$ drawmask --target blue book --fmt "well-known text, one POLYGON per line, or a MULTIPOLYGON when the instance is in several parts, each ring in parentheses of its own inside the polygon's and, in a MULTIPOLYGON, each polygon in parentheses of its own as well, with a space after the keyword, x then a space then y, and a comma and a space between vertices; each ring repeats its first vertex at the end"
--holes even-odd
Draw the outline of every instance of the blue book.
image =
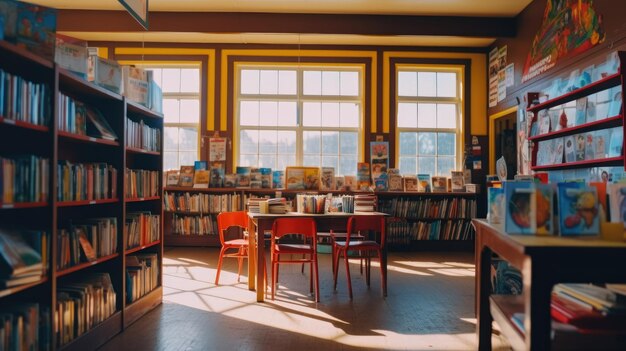
POLYGON ((509 234, 535 234, 536 230, 535 211, 533 197, 534 190, 532 182, 504 182, 505 204, 505 231, 509 234))
POLYGON ((277 189, 281 189, 285 187, 285 183, 284 180, 285 174, 283 170, 276 170, 272 172, 272 188, 277 189))
POLYGON ((207 161, 195 161, 194 164, 194 170, 207 170, 207 161))
POLYGON ((599 215, 597 189, 582 182, 567 182, 565 183, 558 183, 558 195, 559 217, 560 232, 562 236, 596 235, 599 234, 599 215))

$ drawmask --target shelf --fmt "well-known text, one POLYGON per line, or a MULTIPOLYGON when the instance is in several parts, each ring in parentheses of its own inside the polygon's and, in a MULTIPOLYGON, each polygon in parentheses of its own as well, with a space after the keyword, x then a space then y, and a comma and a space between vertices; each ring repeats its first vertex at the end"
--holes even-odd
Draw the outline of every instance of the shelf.
POLYGON ((57 206, 60 207, 85 206, 83 205, 95 205, 100 204, 115 203, 119 201, 118 199, 103 199, 99 200, 91 200, 69 201, 61 201, 57 202, 57 206))
POLYGON ((5 204, 1 202, 0 203, 0 209, 16 209, 35 208, 39 208, 48 206, 49 202, 21 202, 9 204, 5 204))
POLYGON ((602 129, 617 127, 622 125, 622 115, 612 117, 587 123, 581 125, 563 129, 558 131, 550 132, 545 134, 529 137, 528 140, 536 142, 557 137, 562 137, 580 133, 594 131, 602 129))
POLYGON ((596 159, 573 162, 568 163, 564 163, 552 165, 532 166, 530 170, 537 171, 548 170, 571 169, 578 168, 599 167, 622 166, 624 161, 624 156, 616 156, 618 157, 613 157, 601 159, 596 159))
POLYGON ((397 222, 399 221, 394 221, 394 219, 397 219, 409 221, 439 221, 437 220, 446 221, 456 221, 461 220, 466 221, 470 221, 473 219, 471 218, 467 218, 463 217, 461 218, 451 217, 447 217, 443 218, 443 217, 438 218, 432 217, 417 218, 407 217, 401 217, 390 215, 389 219, 390 223, 397 222))
POLYGON ((40 280, 32 283, 24 284, 9 288, 2 290, 0 290, 0 298, 18 293, 19 292, 29 289, 33 287, 41 285, 47 282, 48 278, 44 275, 40 280))
POLYGON ((149 155, 153 155, 160 156, 161 154, 160 152, 145 150, 145 149, 130 147, 126 147, 126 151, 130 153, 143 154, 149 155))
POLYGON ((156 307, 162 303, 163 290, 162 286, 158 286, 153 290, 127 306, 126 307, 124 313, 124 328, 126 328, 136 321, 148 312, 156 307))
POLYGON ((542 103, 527 108, 527 111, 535 112, 563 104, 594 93, 619 85, 621 82, 621 75, 619 72, 609 76, 580 88, 573 91, 552 99, 550 99, 542 103))
POLYGON ((366 195, 389 196, 397 197, 398 196, 414 196, 437 197, 457 197, 461 196, 466 197, 476 197, 479 193, 461 192, 414 192, 386 191, 382 192, 354 191, 326 190, 304 190, 282 189, 263 189, 241 188, 198 188, 174 186, 167 186, 162 190, 166 191, 177 192, 196 192, 219 193, 229 193, 240 192, 273 195, 277 192, 281 192, 283 196, 288 195, 295 195, 303 192, 307 192, 325 194, 329 193, 334 194, 357 195, 366 195))
POLYGON ((138 103, 126 99, 128 111, 142 115, 142 117, 145 117, 162 120, 164 117, 162 116, 164 115, 157 112, 153 111, 142 105, 138 103))
MULTIPOLYGON (((86 332, 63 346, 59 347, 60 350, 94 350, 101 346, 113 337, 122 331, 122 314, 120 310, 104 321, 90 329, 86 332)), ((120 299, 124 295, 117 291, 117 299, 120 299)))
POLYGON ((102 257, 90 262, 81 263, 58 271, 57 270, 56 277, 61 277, 83 269, 105 262, 112 260, 119 256, 119 253, 114 253, 114 254, 102 257))
POLYGON ((122 96, 97 85, 87 81, 63 68, 58 68, 59 72, 59 89, 61 92, 70 91, 83 97, 87 96, 102 99, 121 101, 122 96))
POLYGON ((119 142, 112 140, 93 137, 85 135, 81 135, 69 132, 63 131, 58 131, 59 137, 73 141, 85 143, 90 143, 107 145, 114 146, 119 146, 119 142))
POLYGON ((416 252, 414 251, 433 252, 433 251, 440 252, 473 252, 475 244, 473 239, 468 239, 466 240, 413 240, 409 243, 396 243, 388 241, 387 246, 390 251, 398 252, 407 251, 416 252))
POLYGON ((130 202, 140 202, 149 201, 160 200, 161 197, 159 196, 154 196, 150 197, 133 198, 129 198, 125 199, 125 202, 129 203, 130 202))
POLYGON ((158 240, 151 243, 141 246, 135 247, 128 249, 124 250, 126 255, 134 253, 160 244, 161 242, 162 241, 158 240))
POLYGON ((163 187, 163 191, 178 192, 192 192, 215 193, 235 193, 240 192, 247 189, 235 188, 194 188, 190 187, 170 186, 163 187))
POLYGON ((48 132, 49 130, 50 129, 46 126, 33 124, 28 122, 20 121, 2 117, 0 117, 0 124, 3 124, 21 128, 24 129, 42 132, 48 132))
POLYGON ((502 332, 507 338, 513 349, 518 350, 525 349, 525 336, 513 323, 511 318, 514 313, 524 313, 524 304, 523 297, 520 295, 515 296, 503 295, 492 295, 490 298, 490 309, 493 320, 497 322, 502 332))
POLYGON ((203 216, 216 215, 220 213, 211 213, 192 211, 181 211, 173 210, 175 211, 169 210, 165 210, 164 208, 164 213, 168 213, 184 215, 193 215, 197 216, 201 215, 203 216))
POLYGON ((164 236, 164 246, 201 246, 220 247, 220 242, 218 234, 210 235, 183 235, 169 234, 164 236))
POLYGON ((2 51, 2 56, 4 60, 8 59, 10 54, 12 59, 21 61, 25 66, 29 64, 36 64, 43 67, 47 68, 52 69, 54 66, 53 62, 37 55, 23 48, 17 46, 6 41, 0 40, 0 51, 2 51), (22 62, 25 60, 30 62, 22 62))

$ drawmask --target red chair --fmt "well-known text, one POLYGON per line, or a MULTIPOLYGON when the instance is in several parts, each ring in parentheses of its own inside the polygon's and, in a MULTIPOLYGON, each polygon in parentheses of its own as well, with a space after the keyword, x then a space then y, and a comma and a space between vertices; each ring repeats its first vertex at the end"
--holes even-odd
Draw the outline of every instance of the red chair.
POLYGON ((276 285, 278 277, 278 264, 294 263, 299 264, 310 263, 310 291, 313 292, 313 283, 315 286, 315 299, 319 303, 319 283, 317 253, 317 230, 315 221, 311 218, 279 218, 274 221, 272 230, 271 243, 272 284, 272 300, 275 300, 276 285), (299 235, 302 239, 301 243, 280 243, 278 240, 289 234, 299 235), (293 256, 286 260, 281 260, 281 255, 295 255, 301 258, 293 258, 293 256))
POLYGON ((246 211, 239 211, 235 212, 222 212, 218 214, 217 219, 218 228, 221 247, 218 263, 215 284, 218 285, 222 266, 223 258, 228 257, 238 259, 238 282, 240 281, 240 277, 243 261, 243 259, 248 257, 248 240, 242 237, 228 240, 225 239, 226 230, 230 227, 237 226, 246 231, 248 224, 248 217, 246 211), (228 250, 236 250, 236 252, 227 253, 228 250))
POLYGON ((376 253, 380 263, 381 273, 381 285, 383 292, 383 296, 386 296, 385 285, 384 287, 385 273, 382 264, 382 256, 383 244, 385 241, 385 220, 384 216, 369 215, 365 216, 354 216, 349 219, 345 236, 337 237, 337 239, 332 231, 331 236, 333 239, 333 248, 334 288, 336 291, 339 261, 342 254, 344 256, 349 294, 350 298, 353 299, 349 265, 349 258, 358 258, 365 259, 366 271, 366 281, 368 286, 370 286, 370 274, 372 253, 376 253), (373 240, 352 240, 357 234, 366 236, 370 232, 375 232, 380 236, 379 241, 373 240), (345 238, 345 241, 338 240, 345 238))

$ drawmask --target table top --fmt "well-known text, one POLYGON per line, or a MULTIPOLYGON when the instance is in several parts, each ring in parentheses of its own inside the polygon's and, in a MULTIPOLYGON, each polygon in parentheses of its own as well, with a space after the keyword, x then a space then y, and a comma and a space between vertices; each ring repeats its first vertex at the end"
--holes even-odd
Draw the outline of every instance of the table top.
POLYGON ((248 216, 253 219, 279 218, 286 217, 302 217, 325 218, 345 218, 353 216, 389 216, 388 214, 380 212, 357 212, 351 213, 337 212, 321 214, 304 213, 294 212, 289 212, 282 214, 268 214, 254 213, 248 212, 248 216))

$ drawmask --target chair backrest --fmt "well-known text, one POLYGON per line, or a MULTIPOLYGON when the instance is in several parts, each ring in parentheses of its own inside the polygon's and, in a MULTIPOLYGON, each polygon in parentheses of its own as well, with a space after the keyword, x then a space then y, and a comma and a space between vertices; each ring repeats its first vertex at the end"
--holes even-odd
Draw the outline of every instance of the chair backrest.
POLYGON ((353 233, 359 233, 366 235, 369 230, 380 234, 380 242, 381 248, 385 242, 385 217, 377 215, 364 215, 362 216, 353 216, 349 218, 347 226, 346 245, 349 244, 350 238, 353 233))
POLYGON ((279 218, 274 221, 272 229, 272 242, 277 239, 289 234, 301 235, 303 237, 312 239, 312 245, 315 250, 316 245, 317 229, 315 220, 313 218, 305 217, 295 217, 293 218, 279 218))
POLYGON ((225 239, 224 234, 227 229, 232 226, 238 226, 246 230, 248 226, 248 217, 246 211, 237 211, 233 212, 222 212, 218 214, 217 219, 218 229, 220 241, 223 246, 225 239))

